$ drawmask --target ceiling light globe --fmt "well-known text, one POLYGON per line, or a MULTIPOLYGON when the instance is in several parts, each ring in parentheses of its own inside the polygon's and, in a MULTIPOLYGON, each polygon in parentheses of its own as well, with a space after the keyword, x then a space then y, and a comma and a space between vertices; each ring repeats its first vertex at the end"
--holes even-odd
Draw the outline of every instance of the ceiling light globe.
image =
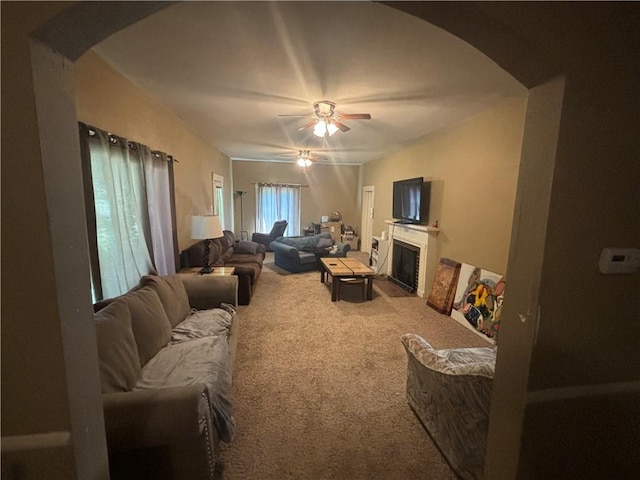
POLYGON ((339 130, 337 126, 332 123, 328 123, 327 128, 327 129, 329 136, 331 136, 337 132, 339 130))
POLYGON ((313 131, 314 135, 318 136, 319 137, 324 137, 326 133, 327 129, 327 125, 325 121, 323 120, 319 120, 316 124, 313 131))

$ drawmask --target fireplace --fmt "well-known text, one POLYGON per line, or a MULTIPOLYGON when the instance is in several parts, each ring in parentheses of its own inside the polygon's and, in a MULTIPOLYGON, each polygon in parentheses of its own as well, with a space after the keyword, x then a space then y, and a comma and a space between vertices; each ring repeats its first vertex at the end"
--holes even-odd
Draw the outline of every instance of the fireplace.
POLYGON ((438 263, 439 251, 436 241, 440 229, 423 225, 403 224, 387 220, 389 240, 388 244, 389 250, 388 255, 389 261, 386 262, 386 272, 390 280, 396 282, 404 288, 409 284, 410 291, 415 292, 418 297, 426 298, 431 287, 438 263), (400 277, 394 272, 394 268, 398 269, 395 262, 399 262, 400 270, 414 270, 413 275, 400 277), (406 251, 396 261, 396 252, 404 247, 410 251, 406 251), (403 263, 414 263, 410 258, 415 255, 415 265, 412 269, 403 263))
POLYGON ((390 280, 411 293, 416 292, 419 282, 419 274, 420 248, 395 239, 393 241, 393 251, 390 280))

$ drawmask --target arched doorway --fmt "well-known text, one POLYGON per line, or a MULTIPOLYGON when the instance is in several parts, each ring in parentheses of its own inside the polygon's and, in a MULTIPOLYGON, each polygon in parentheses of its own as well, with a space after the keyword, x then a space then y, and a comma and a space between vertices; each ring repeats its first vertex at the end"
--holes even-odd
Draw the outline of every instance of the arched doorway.
MULTIPOLYGON (((95 369, 77 368, 96 359, 95 348, 90 340, 91 330, 86 321, 90 308, 87 295, 83 294, 89 267, 86 257, 84 214, 79 154, 62 146, 73 142, 76 132, 76 124, 70 67, 73 61, 100 40, 159 9, 167 7, 170 3, 133 2, 104 5, 89 2, 72 6, 36 32, 31 54, 38 115, 39 133, 57 289, 59 315, 67 336, 63 340, 76 460, 80 477, 90 476, 96 464, 96 451, 92 446, 101 445, 102 431, 97 423, 87 430, 87 405, 92 405, 94 413, 100 406, 98 394, 89 378, 95 369), (89 350, 73 348, 79 344, 89 346, 89 350), (62 173, 65 183, 58 181, 62 173)), ((521 167, 528 173, 528 181, 519 183, 515 217, 530 219, 526 222, 514 222, 509 265, 510 299, 505 315, 516 316, 518 311, 534 315, 542 259, 523 252, 542 251, 548 203, 529 201, 530 195, 543 196, 550 194, 550 181, 555 155, 555 138, 563 86, 561 80, 544 83, 554 71, 554 67, 514 36, 512 32, 486 17, 473 5, 424 4, 420 2, 392 5, 437 25, 466 40, 491 57, 531 89, 529 109, 521 167), (543 132, 544 142, 531 142, 543 132), (519 56, 520 62, 510 63, 514 56, 519 56)), ((517 464, 518 444, 508 440, 518 437, 526 386, 527 358, 533 333, 531 318, 527 316, 517 332, 518 343, 512 348, 506 340, 500 354, 494 389, 504 389, 511 407, 509 419, 492 421, 489 446, 502 444, 501 461, 508 466, 517 464), (503 371, 509 374, 510 384, 501 385, 501 359, 510 359, 515 348, 524 360, 514 364, 506 360, 503 371), (500 427, 508 423, 515 426, 507 430, 500 427), (505 445, 513 445, 512 450, 505 453, 505 445)))

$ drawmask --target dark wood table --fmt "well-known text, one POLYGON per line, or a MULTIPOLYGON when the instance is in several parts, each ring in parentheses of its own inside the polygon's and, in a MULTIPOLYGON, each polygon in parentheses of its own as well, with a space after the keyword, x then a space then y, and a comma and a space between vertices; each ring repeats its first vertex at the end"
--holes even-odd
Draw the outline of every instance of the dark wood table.
POLYGON ((327 257, 320 259, 321 271, 321 282, 324 283, 327 275, 332 276, 332 301, 337 301, 340 297, 340 290, 341 278, 354 278, 366 280, 366 296, 367 300, 372 300, 372 292, 374 273, 370 268, 354 258, 339 258, 327 257))

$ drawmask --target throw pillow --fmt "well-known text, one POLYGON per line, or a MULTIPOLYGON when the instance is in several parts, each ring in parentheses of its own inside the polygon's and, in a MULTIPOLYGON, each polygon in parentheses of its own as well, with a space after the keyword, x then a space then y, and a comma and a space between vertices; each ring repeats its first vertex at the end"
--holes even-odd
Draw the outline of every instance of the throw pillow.
POLYGON ((130 312, 124 300, 119 300, 113 302, 94 315, 97 345, 98 350, 101 385, 101 393, 109 393, 130 391, 140 377, 141 369, 138 352, 132 329, 130 312))
POLYGON ((256 254, 259 244, 256 242, 242 240, 236 241, 235 246, 235 253, 240 254, 256 254))

